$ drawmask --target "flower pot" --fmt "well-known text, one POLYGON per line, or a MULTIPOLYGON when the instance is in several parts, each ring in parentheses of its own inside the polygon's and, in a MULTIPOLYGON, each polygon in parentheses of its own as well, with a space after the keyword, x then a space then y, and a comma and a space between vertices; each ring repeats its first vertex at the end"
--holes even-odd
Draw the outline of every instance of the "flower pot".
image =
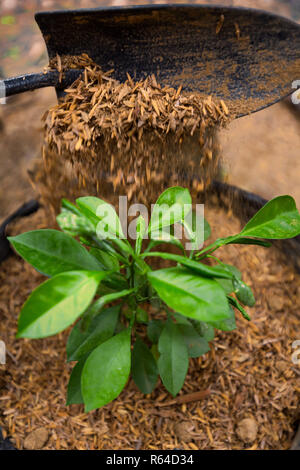
MULTIPOLYGON (((204 194, 199 195, 199 202, 209 202, 209 204, 217 207, 221 207, 227 211, 230 209, 236 217, 240 219, 243 222, 250 218, 258 210, 263 206, 266 201, 258 196, 234 187, 218 182, 214 182, 209 190, 204 194)), ((287 264, 292 262, 299 271, 300 241, 298 236, 297 238, 283 243, 276 242, 275 245, 280 252, 284 253, 287 264)), ((295 448, 299 447, 299 433, 298 433, 292 447, 295 448)), ((245 358, 241 357, 238 357, 237 364, 243 364, 245 358)), ((212 379, 217 381, 218 377, 218 371, 212 379)), ((238 390, 235 399, 239 401, 239 392, 238 390)), ((258 345, 258 349, 265 346, 264 344, 262 345, 258 345)), ((103 413, 110 412, 105 409, 103 413)), ((267 349, 266 354, 271 354, 267 349)), ((170 414, 165 408, 165 413, 170 414)), ((247 324, 245 331, 249 328, 247 324)), ((131 396, 134 396, 134 390, 131 396)), ((201 410, 201 401, 199 406, 201 410)), ((0 440, 0 449, 1 447, 1 438, 0 440)), ((68 410, 66 410, 66 414, 68 414, 68 410)), ((4 444, 7 445, 7 440, 4 444)), ((2 446, 4 445, 2 439, 2 446)), ((49 343, 51 348, 51 343, 49 343)))

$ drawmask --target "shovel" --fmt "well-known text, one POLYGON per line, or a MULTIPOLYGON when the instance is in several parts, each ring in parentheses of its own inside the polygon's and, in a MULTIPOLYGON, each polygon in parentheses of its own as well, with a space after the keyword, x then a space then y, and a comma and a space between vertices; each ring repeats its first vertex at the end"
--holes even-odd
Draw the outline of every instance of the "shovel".
MULTIPOLYGON (((189 5, 149 5, 143 6, 54 11, 37 13, 35 17, 43 35, 50 60, 56 56, 88 54, 105 71, 114 69, 114 77, 125 82, 128 72, 136 81, 154 73, 160 84, 176 87, 182 86, 184 91, 195 92, 223 99, 232 113, 237 117, 252 113, 271 105, 286 97, 300 87, 300 25, 287 19, 267 12, 251 9, 232 7, 189 5)), ((58 96, 81 74, 81 70, 70 69, 61 76, 57 71, 25 75, 0 81, 0 89, 7 96, 26 91, 54 85, 58 96)))

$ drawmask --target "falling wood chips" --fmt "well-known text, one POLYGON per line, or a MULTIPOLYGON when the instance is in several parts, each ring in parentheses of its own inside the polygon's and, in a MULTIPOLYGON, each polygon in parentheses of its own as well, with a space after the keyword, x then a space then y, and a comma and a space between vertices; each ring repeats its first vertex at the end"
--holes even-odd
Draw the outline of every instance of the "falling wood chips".
MULTIPOLYGON (((0 337, 5 341, 8 353, 6 366, 0 366, 0 424, 6 436, 10 435, 18 448, 23 448, 25 439, 33 430, 41 428, 48 430, 46 449, 211 449, 289 449, 295 430, 295 422, 299 418, 300 368, 291 361, 293 341, 299 338, 300 282, 292 267, 286 266, 276 250, 235 245, 222 248, 222 261, 235 264, 243 273, 244 279, 254 290, 257 302, 251 311, 252 323, 237 315, 237 330, 227 333, 219 332, 211 347, 211 351, 200 358, 191 360, 185 384, 176 405, 161 384, 148 396, 141 395, 131 379, 118 399, 102 409, 85 414, 81 405, 65 406, 67 384, 72 365, 66 363, 65 346, 69 330, 55 336, 39 340, 17 340, 15 336, 19 311, 28 294, 45 278, 19 258, 13 256, 1 265, 0 280, 0 337), (258 431, 255 441, 250 444, 242 442, 237 433, 238 426, 246 417, 256 421, 258 431), (190 403, 191 394, 196 394, 190 403)), ((206 208, 206 215, 215 235, 227 236, 240 230, 239 223, 224 211, 206 208)), ((19 221, 12 230, 13 234, 33 229, 50 227, 42 210, 33 216, 19 221)), ((151 318, 156 314, 150 309, 151 318)))
POLYGON ((78 190, 84 188, 86 193, 104 195, 103 192, 121 194, 145 203, 168 186, 185 182, 188 186, 197 190, 208 184, 218 167, 218 150, 215 139, 216 129, 223 126, 229 121, 229 112, 225 102, 193 94, 184 94, 180 88, 161 87, 153 75, 136 83, 129 75, 125 83, 121 83, 113 78, 113 71, 105 73, 85 55, 77 57, 58 57, 50 63, 50 67, 56 67, 61 72, 69 67, 84 67, 84 73, 66 90, 66 95, 58 104, 47 111, 44 117, 45 141, 43 151, 44 163, 37 168, 32 178, 42 194, 48 192, 48 199, 57 197, 60 187, 57 183, 59 170, 62 176, 59 180, 67 178, 72 186, 78 184, 78 190), (54 195, 52 190, 53 183, 57 187, 54 195), (65 168, 67 163, 71 163, 71 167, 65 168))

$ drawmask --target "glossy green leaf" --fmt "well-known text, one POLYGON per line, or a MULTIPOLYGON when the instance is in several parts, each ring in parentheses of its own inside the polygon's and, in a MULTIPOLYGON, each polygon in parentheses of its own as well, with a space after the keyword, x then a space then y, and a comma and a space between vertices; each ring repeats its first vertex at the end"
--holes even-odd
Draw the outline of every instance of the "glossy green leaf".
POLYGON ((154 343, 158 343, 159 338, 162 331, 164 327, 165 324, 166 323, 161 320, 158 320, 154 319, 150 321, 149 322, 147 328, 147 335, 151 342, 152 341, 154 343))
POLYGON ((289 196, 280 196, 273 199, 263 206, 246 225, 239 235, 270 239, 281 239, 292 238, 300 234, 300 216, 293 198, 289 196))
POLYGON ((250 321, 251 319, 250 317, 242 305, 233 297, 229 295, 227 297, 229 301, 230 304, 239 310, 242 315, 246 320, 250 321))
POLYGON ((211 257, 217 260, 222 268, 229 271, 232 275, 232 279, 227 279, 215 278, 216 281, 221 285, 227 295, 233 292, 234 292, 234 287, 233 282, 235 279, 240 281, 242 276, 241 273, 235 266, 223 263, 222 261, 215 257, 211 257))
POLYGON ((56 218, 58 224, 61 229, 65 232, 73 236, 86 235, 95 235, 95 228, 91 222, 84 216, 80 216, 68 210, 63 208, 60 214, 56 218))
POLYGON ((229 271, 234 277, 235 278, 240 280, 242 279, 242 275, 238 268, 237 268, 233 265, 222 263, 221 262, 221 266, 225 269, 229 271))
POLYGON ((105 405, 115 399, 121 392, 125 386, 129 376, 131 364, 131 330, 128 328, 100 345, 90 354, 84 366, 81 378, 81 390, 85 405, 85 411, 87 412, 105 405))
POLYGON ((76 270, 101 270, 101 267, 96 259, 79 243, 68 234, 56 230, 46 229, 27 232, 13 237, 9 237, 9 240, 20 255, 40 272, 49 276, 53 276, 59 273, 76 270))
POLYGON ((70 212, 81 217, 84 216, 83 214, 78 207, 65 198, 62 198, 61 202, 62 206, 62 209, 68 210, 70 212))
POLYGON ((118 320, 120 310, 120 306, 116 305, 103 311, 91 321, 91 323, 85 331, 83 321, 81 319, 73 328, 69 336, 66 349, 67 351, 67 357, 68 361, 77 361, 82 359, 86 354, 90 352, 99 345, 113 336, 118 320))
POLYGON ((118 272, 120 270, 120 266, 118 258, 111 253, 100 249, 98 248, 91 248, 90 250, 90 254, 96 258, 99 264, 103 270, 116 271, 118 272))
POLYGON ((167 305, 183 315, 202 321, 212 321, 221 320, 229 317, 230 313, 226 296, 224 291, 220 285, 214 280, 195 275, 190 271, 179 268, 168 268, 148 273, 148 279, 156 290, 161 298, 167 305))
POLYGON ((202 276, 210 278, 223 278, 232 279, 234 275, 228 270, 218 266, 210 266, 183 256, 170 253, 156 252, 152 252, 150 253, 146 253, 142 256, 147 257, 158 257, 176 262, 202 276))
POLYGON ((91 302, 96 292, 99 282, 108 274, 103 272, 81 271, 72 271, 56 275, 39 286, 34 290, 25 303, 21 311, 18 324, 18 333, 17 337, 36 338, 41 338, 53 335, 61 331, 70 325, 84 312, 91 302))
POLYGON ((196 320, 191 319, 190 321, 199 335, 207 340, 208 342, 213 340, 214 338, 214 328, 212 325, 205 322, 200 322, 196 320))
POLYGON ((235 329, 236 329, 236 324, 234 310, 230 307, 229 309, 230 313, 230 317, 226 319, 218 321, 213 322, 209 322, 210 325, 215 328, 224 331, 231 331, 235 329))
POLYGON ((135 383, 141 391, 142 393, 147 394, 151 393, 155 386, 158 378, 158 372, 157 365, 152 353, 146 345, 139 336, 137 336, 132 353, 132 377, 135 383))
POLYGON ((136 235, 135 252, 138 254, 140 254, 142 246, 143 238, 145 234, 146 230, 146 223, 144 218, 140 215, 137 221, 136 228, 136 235))
POLYGON ((238 279, 234 279, 233 282, 234 291, 239 301, 246 305, 252 308, 255 304, 255 298, 251 289, 247 284, 242 281, 238 279))
POLYGON ((268 241, 251 238, 241 237, 237 238, 233 237, 233 241, 230 241, 228 238, 228 242, 225 244, 238 244, 253 245, 262 246, 268 248, 272 246, 272 243, 268 241))
POLYGON ((178 186, 169 188, 162 193, 157 200, 153 209, 148 229, 148 233, 152 233, 164 227, 168 227, 174 223, 182 221, 187 212, 191 209, 192 201, 189 190, 178 186))
POLYGON ((83 403, 83 398, 81 392, 81 377, 83 368, 86 361, 87 355, 86 357, 76 364, 72 370, 68 385, 67 392, 67 400, 66 404, 68 405, 73 404, 79 404, 83 403))
POLYGON ((192 211, 191 215, 185 218, 185 220, 181 222, 185 229, 185 233, 187 237, 194 246, 192 249, 200 249, 204 242, 206 240, 210 237, 211 233, 211 229, 209 224, 205 218, 198 214, 194 211, 192 211))
POLYGON ((231 279, 227 279, 215 278, 216 282, 221 286, 226 294, 229 294, 233 292, 234 290, 233 284, 233 280, 231 279))
POLYGON ((91 217, 94 221, 98 220, 97 225, 97 233, 98 237, 104 239, 114 237, 125 238, 123 232, 120 220, 115 210, 112 205, 101 199, 96 197, 89 196, 85 197, 81 197, 76 200, 76 202, 81 210, 85 212, 86 215, 91 217))
POLYGON ((200 336, 191 324, 190 325, 184 324, 178 324, 179 328, 188 349, 188 353, 189 357, 199 357, 206 353, 210 350, 208 342, 205 338, 200 336))
POLYGON ((101 249, 95 248, 94 247, 90 249, 90 254, 96 258, 102 270, 108 270, 112 273, 103 281, 102 287, 106 286, 113 290, 121 290, 128 288, 128 284, 124 276, 120 272, 120 264, 117 256, 111 252, 105 251, 101 249))
POLYGON ((151 234, 151 238, 147 251, 150 251, 152 248, 165 243, 173 245, 177 247, 182 251, 184 252, 185 251, 183 246, 180 240, 170 233, 166 232, 163 230, 158 230, 160 231, 152 232, 151 234))
POLYGON ((102 200, 96 197, 80 197, 76 201, 82 213, 89 218, 96 228, 96 234, 99 240, 105 242, 112 241, 125 256, 135 253, 127 239, 126 240, 122 230, 121 222, 113 206, 102 200))
POLYGON ((167 390, 174 396, 178 393, 183 386, 188 369, 188 352, 186 344, 178 326, 169 319, 166 323, 159 339, 158 348, 160 355, 158 362, 158 370, 163 383, 167 390))
POLYGON ((103 307, 107 304, 114 301, 127 296, 131 294, 134 290, 135 289, 125 289, 123 290, 118 291, 120 292, 115 292, 108 294, 104 295, 98 299, 91 305, 89 309, 86 313, 86 318, 87 316, 90 320, 91 319, 102 310, 103 307))

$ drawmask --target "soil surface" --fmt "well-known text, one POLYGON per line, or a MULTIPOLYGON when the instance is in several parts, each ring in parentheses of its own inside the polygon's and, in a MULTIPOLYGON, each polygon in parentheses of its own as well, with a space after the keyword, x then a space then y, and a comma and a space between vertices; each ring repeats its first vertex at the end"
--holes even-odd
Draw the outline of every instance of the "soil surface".
MULTIPOLYGON (((219 332, 211 345, 211 351, 200 358, 191 360, 189 370, 184 387, 179 396, 203 391, 203 398, 188 403, 176 404, 161 384, 148 396, 142 395, 131 380, 117 400, 101 409, 85 414, 82 405, 65 406, 67 382, 72 366, 66 363, 65 348, 68 330, 54 337, 40 340, 16 340, 17 319, 21 306, 31 291, 44 277, 16 256, 4 262, 0 274, 0 294, 1 336, 7 345, 7 366, 1 366, 0 392, 1 402, 0 425, 19 449, 42 445, 47 449, 255 449, 289 449, 295 432, 295 424, 299 416, 300 380, 299 369, 291 360, 293 342, 297 339, 300 305, 300 279, 274 248, 249 247, 236 245, 220 250, 218 254, 223 261, 235 264, 243 273, 245 281, 253 288, 257 301, 256 306, 248 311, 253 319, 249 323, 237 314, 237 329, 232 332, 219 332)), ((222 211, 210 208, 205 214, 212 226, 212 233, 223 236, 238 232, 240 227, 237 220, 222 211)), ((17 233, 34 228, 42 228, 48 225, 45 213, 41 210, 31 218, 18 223, 11 231, 17 233)))

